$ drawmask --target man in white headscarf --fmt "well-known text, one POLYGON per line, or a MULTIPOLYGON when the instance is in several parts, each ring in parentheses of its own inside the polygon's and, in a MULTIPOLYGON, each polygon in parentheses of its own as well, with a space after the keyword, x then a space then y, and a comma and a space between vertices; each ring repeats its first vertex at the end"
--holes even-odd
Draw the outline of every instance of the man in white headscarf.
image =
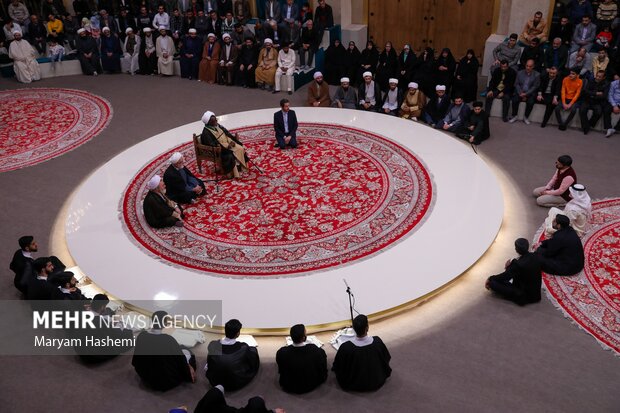
POLYGON ((160 35, 156 41, 156 52, 158 59, 158 71, 160 75, 170 76, 174 75, 173 57, 175 52, 175 48, 173 39, 167 35, 167 31, 165 26, 160 26, 159 29, 160 35))
POLYGON ((170 165, 166 170, 163 177, 167 190, 167 195, 174 201, 181 204, 185 204, 193 202, 197 197, 205 195, 206 191, 204 182, 196 177, 185 165, 185 161, 183 155, 179 152, 174 152, 169 160, 170 165))
POLYGON ((38 62, 35 60, 36 53, 33 47, 27 41, 22 39, 22 31, 14 29, 12 33, 14 37, 14 41, 9 45, 9 56, 14 62, 14 70, 18 81, 22 83, 30 83, 41 79, 41 74, 38 62))
POLYGON ((340 79, 341 85, 336 91, 332 100, 332 107, 352 109, 356 109, 357 95, 354 89, 350 85, 350 80, 347 76, 340 79))
POLYGON ((549 210, 548 215, 545 221, 545 234, 548 239, 557 230, 553 226, 553 221, 558 214, 562 214, 566 216, 570 219, 570 224, 580 238, 582 237, 588 228, 588 224, 591 217, 592 209, 591 199, 584 185, 580 184, 573 184, 569 189, 570 195, 572 199, 565 205, 564 210, 554 207, 549 210))
POLYGON ((248 159, 244 147, 237 134, 234 135, 225 128, 218 124, 217 118, 213 112, 208 111, 203 114, 202 121, 205 126, 201 135, 201 142, 203 145, 221 147, 221 165, 223 172, 231 178, 240 178, 241 172, 248 169, 247 163, 248 159))
POLYGON ((155 175, 148 181, 147 186, 148 192, 145 197, 143 204, 143 211, 145 219, 150 226, 156 228, 162 228, 174 226, 181 227, 184 225, 182 220, 183 216, 183 212, 180 206, 169 199, 166 195, 166 185, 159 175, 155 175))

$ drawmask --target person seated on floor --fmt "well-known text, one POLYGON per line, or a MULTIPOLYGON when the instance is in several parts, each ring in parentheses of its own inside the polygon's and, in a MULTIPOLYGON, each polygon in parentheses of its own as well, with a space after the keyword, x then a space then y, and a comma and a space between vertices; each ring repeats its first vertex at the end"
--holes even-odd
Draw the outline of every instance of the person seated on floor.
POLYGON ((33 236, 21 236, 18 241, 20 249, 15 252, 11 261, 9 267, 14 273, 14 284, 17 289, 23 293, 26 292, 28 282, 30 278, 34 278, 34 276, 29 276, 39 272, 31 269, 34 262, 33 253, 38 251, 38 245, 33 236))
POLYGON ((473 102, 473 110, 469 112, 469 114, 466 120, 460 129, 456 134, 459 138, 464 139, 473 144, 478 145, 483 141, 489 138, 490 136, 489 116, 483 109, 483 103, 479 101, 473 102))
POLYGON ((380 111, 382 113, 394 116, 398 116, 398 111, 403 99, 402 94, 402 90, 398 88, 398 79, 394 78, 390 78, 388 81, 389 87, 382 99, 382 105, 380 111))
POLYGON ((21 30, 13 29, 12 34, 14 39, 9 46, 9 56, 13 61, 13 68, 18 82, 23 83, 30 83, 41 79, 41 73, 39 65, 36 59, 36 52, 30 43, 22 38, 22 34, 21 30))
POLYGON ((89 310, 93 315, 92 324, 94 328, 87 327, 70 332, 73 338, 82 338, 81 343, 86 344, 85 337, 94 337, 95 339, 104 340, 112 339, 114 344, 106 346, 95 346, 83 345, 74 347, 75 352, 79 355, 81 360, 86 363, 98 363, 106 361, 115 357, 127 351, 133 347, 134 339, 131 329, 125 329, 113 326, 111 321, 100 319, 107 317, 109 299, 107 295, 103 294, 96 294, 90 302, 89 310))
POLYGON ((356 93, 354 89, 350 85, 350 80, 347 76, 340 79, 340 85, 337 89, 332 100, 332 107, 352 109, 356 109, 357 99, 356 93))
POLYGON ((215 147, 220 146, 221 150, 221 165, 224 174, 231 178, 241 178, 241 172, 248 170, 247 163, 249 160, 244 147, 237 134, 232 134, 225 128, 218 123, 217 118, 213 112, 208 111, 203 114, 202 121, 205 125, 200 139, 202 144, 215 147))
POLYGON ((279 378, 280 385, 285 392, 298 394, 310 392, 326 381, 328 372, 326 354, 324 350, 311 343, 306 343, 306 330, 304 324, 297 324, 290 328, 290 334, 293 344, 279 349, 276 354, 276 362, 278 366, 279 378))
POLYGON ((421 117, 423 109, 426 105, 426 97, 422 91, 418 87, 418 83, 414 82, 410 82, 408 85, 408 90, 403 99, 403 101, 400 107, 400 117, 406 119, 417 121, 421 117))
POLYGON ((362 74, 364 82, 361 83, 358 88, 358 95, 359 103, 358 107, 360 110, 371 111, 377 111, 378 107, 378 103, 382 101, 382 94, 378 83, 373 80, 373 74, 369 71, 367 71, 362 74))
POLYGON ((275 410, 268 410, 266 409, 264 400, 258 396, 251 398, 245 408, 239 409, 228 405, 225 399, 225 390, 222 385, 218 385, 211 388, 203 397, 199 402, 194 411, 194 413, 229 413, 250 412, 267 413, 271 412, 278 413, 286 413, 284 409, 280 408, 276 408, 275 410))
POLYGON ((274 113, 274 127, 277 147, 284 150, 288 145, 293 149, 297 147, 296 133, 298 127, 298 123, 295 111, 290 109, 290 103, 288 99, 282 99, 280 102, 281 111, 274 113))
POLYGON ((173 388, 184 382, 195 382, 196 358, 190 351, 182 348, 174 338, 162 331, 166 325, 168 314, 164 311, 157 311, 153 313, 150 331, 142 331, 136 338, 132 363, 137 373, 145 384, 154 390, 165 391, 173 388))
POLYGON ((581 240, 575 231, 570 225, 570 220, 566 215, 558 214, 553 221, 552 225, 556 231, 551 238, 545 240, 541 243, 536 252, 541 262, 541 267, 544 272, 550 275, 567 276, 574 275, 580 272, 584 267, 584 252, 581 240))
POLYGON ((556 171, 551 179, 546 186, 535 188, 533 194, 536 199, 537 205, 545 207, 554 207, 563 206, 571 199, 569 189, 571 185, 577 183, 577 177, 572 165, 573 159, 568 155, 561 155, 555 162, 556 171))
POLYGON ((540 262, 536 254, 529 251, 529 243, 525 238, 520 238, 515 241, 515 250, 520 257, 508 260, 505 265, 505 271, 500 274, 490 276, 485 283, 485 288, 492 291, 509 300, 521 305, 538 302, 541 300, 541 287, 542 279, 540 262))
POLYGON ((335 373, 338 382, 342 389, 350 391, 371 391, 376 390, 383 386, 386 380, 391 374, 392 370, 389 365, 391 357, 389 352, 382 340, 376 336, 368 336, 368 318, 364 315, 360 314, 353 319, 353 328, 356 334, 355 338, 342 344, 338 350, 333 363, 332 369, 335 373))
POLYGON ((446 115, 451 102, 449 97, 446 93, 446 85, 437 85, 435 88, 436 94, 430 100, 424 109, 423 114, 423 120, 432 127, 434 128, 436 124, 442 120, 446 115))
POLYGON ((553 221, 558 214, 566 215, 570 219, 571 225, 579 237, 582 237, 587 229, 592 212, 592 206, 591 199, 584 185, 580 184, 573 184, 569 189, 571 200, 565 205, 564 210, 554 207, 549 210, 548 216, 545 221, 545 236, 549 238, 557 231, 553 225, 553 221))
POLYGON ((470 111, 469 106, 464 103, 461 96, 456 96, 453 103, 450 106, 445 117, 435 125, 435 129, 443 129, 444 131, 455 132, 459 131, 466 121, 469 116, 470 111))
POLYGON ((184 225, 183 220, 183 210, 178 204, 170 200, 166 195, 166 185, 159 175, 154 175, 147 184, 148 192, 143 202, 143 210, 144 216, 148 224, 154 228, 164 228, 174 226, 181 227, 184 225))
POLYGON ((34 277, 29 278, 26 291, 26 299, 31 300, 48 300, 57 299, 61 300, 64 298, 58 288, 48 280, 54 271, 54 265, 49 257, 41 257, 33 261, 33 268, 35 273, 34 277))
POLYGON ((225 338, 218 340, 211 341, 208 346, 207 364, 205 366, 205 374, 212 386, 220 384, 226 389, 231 390, 237 390, 245 386, 256 376, 260 363, 259 357, 257 349, 237 340, 240 334, 242 325, 240 321, 236 319, 232 319, 225 323, 225 338))
POLYGON ((163 177, 168 197, 172 200, 178 203, 183 204, 191 203, 197 197, 205 195, 206 191, 204 182, 196 177, 185 165, 185 161, 183 155, 179 152, 174 152, 170 158, 170 165, 166 170, 163 177))
POLYGON ((48 281, 50 282, 58 288, 60 292, 59 298, 64 300, 81 301, 86 301, 90 300, 82 292, 77 286, 78 282, 73 272, 67 271, 61 273, 48 276, 48 281))
POLYGON ((308 87, 308 95, 307 100, 308 106, 315 107, 331 107, 331 100, 329 92, 329 87, 324 80, 322 72, 316 71, 313 76, 314 80, 308 87))

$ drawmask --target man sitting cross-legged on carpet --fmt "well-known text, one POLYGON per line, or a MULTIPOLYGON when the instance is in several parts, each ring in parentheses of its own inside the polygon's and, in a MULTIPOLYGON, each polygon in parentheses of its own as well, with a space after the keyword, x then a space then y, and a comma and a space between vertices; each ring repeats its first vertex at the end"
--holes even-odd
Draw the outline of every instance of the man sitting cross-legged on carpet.
POLYGON ((247 163, 249 159, 245 153, 245 149, 237 134, 232 134, 225 128, 218 123, 217 118, 213 112, 208 111, 203 114, 202 120, 205 126, 201 135, 201 142, 203 145, 221 147, 221 165, 224 173, 230 177, 239 178, 244 170, 248 169, 247 163))
POLYGON ((543 241, 540 245, 536 252, 541 260, 541 267, 544 272, 551 275, 568 276, 578 274, 584 267, 584 253, 583 246, 579 237, 575 231, 570 225, 570 220, 566 215, 557 214, 553 222, 553 226, 556 230, 552 237, 543 241))
POLYGON ((577 183, 577 177, 575 172, 571 165, 573 161, 569 155, 561 155, 555 162, 556 171, 551 179, 546 186, 534 189, 533 194, 536 199, 537 205, 545 207, 556 207, 563 206, 571 199, 569 189, 571 185, 577 183))
POLYGON ((150 226, 156 228, 164 228, 174 226, 182 227, 184 225, 182 220, 183 216, 183 212, 180 206, 169 199, 166 195, 166 185, 159 175, 155 175, 147 184, 148 192, 143 202, 143 211, 145 219, 150 226))
POLYGON ((173 388, 184 382, 195 382, 195 376, 196 362, 195 357, 188 349, 183 349, 173 337, 162 332, 165 326, 168 315, 165 311, 156 311, 152 316, 151 330, 141 332, 136 339, 132 364, 140 378, 150 387, 156 390, 165 391, 173 388))
POLYGON ((276 354, 276 360, 280 377, 279 380, 280 385, 284 391, 298 394, 305 393, 313 390, 323 383, 327 378, 328 371, 326 354, 324 350, 311 343, 306 343, 306 330, 304 324, 297 324, 290 328, 290 334, 293 344, 280 348, 276 354))
POLYGON ((284 150, 287 145, 293 148, 297 148, 296 131, 297 133, 298 124, 295 112, 296 111, 290 110, 290 103, 288 99, 282 99, 280 102, 281 111, 276 112, 274 115, 274 125, 275 135, 277 142, 276 146, 284 150))
POLYGON ((163 178, 167 191, 167 196, 174 201, 181 204, 186 204, 190 203, 199 196, 205 195, 206 191, 204 182, 193 175, 189 169, 185 165, 183 155, 179 152, 174 152, 170 158, 170 165, 166 170, 163 178))
POLYGON ((525 238, 520 238, 515 241, 515 251, 519 254, 518 258, 513 259, 506 261, 505 270, 503 273, 489 277, 486 282, 485 287, 509 300, 521 305, 538 302, 541 300, 541 284, 542 280, 541 273, 540 262, 536 254, 529 252, 529 243, 525 238))
POLYGON ((236 319, 231 319, 225 325, 225 339, 211 341, 208 346, 207 364, 205 366, 205 374, 212 386, 219 385, 223 385, 225 389, 232 390, 236 390, 245 386, 256 376, 260 363, 259 357, 257 349, 237 340, 240 334, 242 325, 240 321, 236 319))
POLYGON ((353 340, 343 343, 338 350, 333 363, 332 369, 335 373, 339 384, 344 390, 355 391, 373 391, 382 387, 392 370, 389 365, 391 357, 389 352, 380 338, 376 336, 368 336, 368 320, 366 316, 361 314, 353 319, 353 326, 356 336, 353 340))

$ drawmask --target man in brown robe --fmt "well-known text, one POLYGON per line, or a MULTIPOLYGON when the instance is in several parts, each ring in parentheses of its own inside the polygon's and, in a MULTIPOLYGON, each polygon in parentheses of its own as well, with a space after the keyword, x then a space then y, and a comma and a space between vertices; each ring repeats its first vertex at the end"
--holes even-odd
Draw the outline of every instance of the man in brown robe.
POLYGON ((199 81, 204 81, 210 84, 215 83, 217 75, 218 66, 220 55, 220 45, 216 40, 215 34, 209 32, 208 39, 203 48, 202 59, 199 65, 199 81))
POLYGON ((423 92, 418 89, 418 84, 414 82, 410 82, 408 85, 408 92, 406 93, 400 108, 400 117, 416 121, 422 115, 422 111, 426 104, 426 97, 423 92))
POLYGON ((277 67, 277 62, 278 52, 273 46, 273 41, 267 37, 264 41, 264 46, 259 53, 258 64, 255 71, 255 75, 257 86, 261 89, 265 89, 266 86, 270 92, 275 84, 275 75, 277 67))
POLYGON ((331 107, 331 100, 329 92, 329 87, 326 82, 324 82, 322 73, 318 70, 314 75, 314 82, 312 82, 308 88, 308 97, 307 101, 309 106, 316 107, 331 107))
POLYGON ((224 173, 229 175, 233 178, 241 178, 241 172, 248 169, 247 163, 248 159, 243 145, 239 139, 237 134, 232 134, 225 128, 217 123, 217 119, 213 112, 208 111, 203 114, 202 120, 205 125, 201 137, 201 144, 211 146, 221 145, 221 162, 224 173))

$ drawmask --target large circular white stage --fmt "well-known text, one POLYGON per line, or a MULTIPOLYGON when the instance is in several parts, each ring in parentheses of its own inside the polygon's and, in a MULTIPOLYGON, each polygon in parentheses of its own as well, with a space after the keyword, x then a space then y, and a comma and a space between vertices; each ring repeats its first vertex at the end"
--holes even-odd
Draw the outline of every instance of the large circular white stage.
MULTIPOLYGON (((169 150, 190 140, 192 135, 203 130, 201 121, 185 125, 153 137, 124 151, 93 173, 73 195, 66 221, 66 240, 69 251, 82 272, 108 293, 128 303, 151 300, 223 300, 223 319, 239 318, 247 328, 276 331, 300 322, 316 328, 336 326, 349 318, 345 279, 355 294, 356 311, 380 317, 398 310, 436 291, 463 273, 481 257, 493 242, 501 225, 504 207, 499 183, 490 169, 468 144, 424 125, 383 115, 350 110, 299 108, 295 111, 300 122, 346 126, 380 136, 410 151, 421 161, 432 180, 432 204, 421 221, 396 241, 367 255, 361 254, 355 260, 313 271, 275 272, 273 277, 223 277, 219 269, 212 273, 158 259, 131 236, 121 217, 118 207, 123 205, 124 192, 138 171, 169 150)), ((268 123, 273 117, 274 110, 268 109, 220 116, 219 122, 230 130, 268 123)), ((279 153, 274 149, 273 156, 296 157, 294 149, 279 153)), ((158 309, 153 303, 146 311, 158 309)), ((211 204, 221 198, 214 195, 211 204)), ((173 231, 190 231, 186 228, 173 231)))

